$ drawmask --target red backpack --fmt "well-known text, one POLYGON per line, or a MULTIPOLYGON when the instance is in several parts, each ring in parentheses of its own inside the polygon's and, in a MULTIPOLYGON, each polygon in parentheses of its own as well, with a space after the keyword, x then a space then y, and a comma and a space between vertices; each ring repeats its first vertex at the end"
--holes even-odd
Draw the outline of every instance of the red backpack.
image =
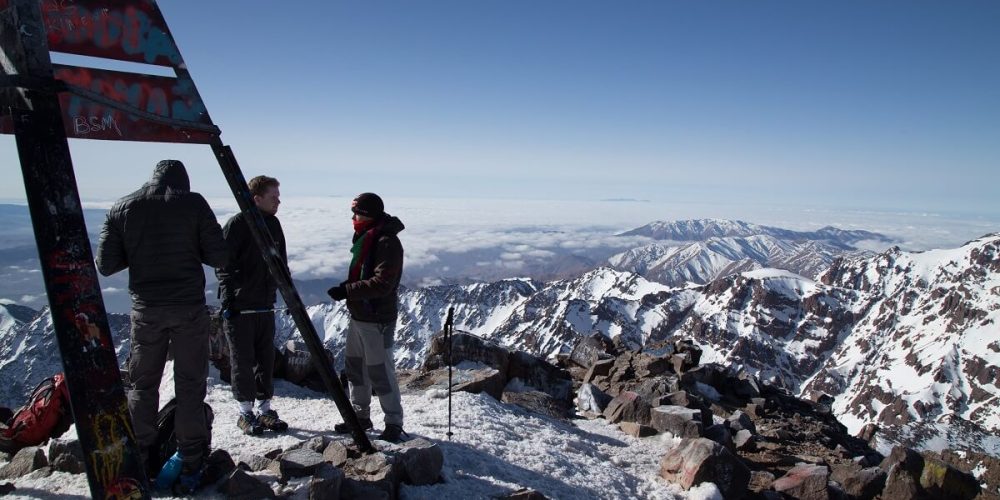
POLYGON ((5 426, 0 425, 0 452, 13 453, 25 447, 38 445, 49 439, 62 435, 73 422, 69 401, 68 391, 63 373, 42 380, 32 392, 27 403, 16 411, 5 426))

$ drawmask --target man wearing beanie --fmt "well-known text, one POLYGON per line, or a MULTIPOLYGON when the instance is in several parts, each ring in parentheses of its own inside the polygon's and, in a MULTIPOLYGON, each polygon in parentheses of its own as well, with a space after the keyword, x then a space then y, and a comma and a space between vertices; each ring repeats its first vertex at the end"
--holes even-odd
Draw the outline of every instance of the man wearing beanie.
MULTIPOLYGON (((241 212, 231 217, 222 229, 230 252, 229 266, 215 271, 220 283, 218 291, 222 306, 225 333, 230 345, 231 383, 233 394, 239 407, 238 427, 247 435, 260 435, 265 430, 280 432, 287 430, 288 426, 271 406, 274 389, 273 381, 275 320, 273 309, 276 298, 277 285, 270 273, 261 251, 250 233, 249 224, 254 224, 241 212), (255 398, 258 406, 256 415, 254 411, 255 398)), ((261 213, 282 263, 287 267, 287 251, 282 227, 276 215, 280 202, 279 180, 260 174, 248 181, 248 188, 255 205, 261 213)))
MULTIPOLYGON (((400 393, 394 367, 393 343, 398 311, 398 290, 403 264, 403 249, 397 234, 405 228, 398 218, 385 213, 382 199, 374 193, 361 193, 352 202, 354 234, 347 280, 329 289, 328 293, 334 301, 345 300, 351 317, 348 328, 345 352, 345 366, 351 400, 357 414, 359 423, 366 430, 374 427, 370 417, 370 405, 373 391, 377 395, 385 417, 385 427, 378 439, 393 442, 400 441, 403 430, 403 412, 400 393)), ((339 433, 350 433, 353 429, 346 423, 336 424, 334 430, 339 433)))
POLYGON ((127 366, 131 388, 127 397, 137 441, 150 457, 146 464, 150 477, 155 478, 158 470, 154 470, 157 434, 156 419, 159 403, 159 388, 168 353, 172 354, 177 411, 174 420, 178 451, 183 462, 180 478, 174 488, 176 493, 187 494, 201 486, 204 464, 211 437, 204 405, 208 372, 208 345, 210 320, 205 303, 205 278, 202 264, 219 268, 226 265, 228 254, 221 229, 212 210, 201 195, 190 191, 189 179, 183 164, 176 160, 162 160, 156 166, 152 178, 137 191, 117 201, 108 212, 99 239, 96 258, 97 268, 103 276, 108 276, 127 268, 129 272, 129 292, 132 300, 131 323, 131 346, 127 366))

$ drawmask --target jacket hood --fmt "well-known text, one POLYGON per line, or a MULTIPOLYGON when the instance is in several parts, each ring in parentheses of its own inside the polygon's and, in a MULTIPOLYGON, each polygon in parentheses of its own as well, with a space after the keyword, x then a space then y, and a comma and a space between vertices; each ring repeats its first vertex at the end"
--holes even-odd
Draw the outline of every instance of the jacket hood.
POLYGON ((163 160, 158 162, 155 168, 151 179, 148 185, 160 188, 165 188, 175 192, 186 192, 190 191, 190 183, 188 175, 182 162, 177 160, 163 160))
POLYGON ((385 221, 382 226, 380 233, 386 235, 395 235, 402 231, 405 227, 401 221, 401 220, 394 216, 388 214, 384 214, 383 217, 385 221))

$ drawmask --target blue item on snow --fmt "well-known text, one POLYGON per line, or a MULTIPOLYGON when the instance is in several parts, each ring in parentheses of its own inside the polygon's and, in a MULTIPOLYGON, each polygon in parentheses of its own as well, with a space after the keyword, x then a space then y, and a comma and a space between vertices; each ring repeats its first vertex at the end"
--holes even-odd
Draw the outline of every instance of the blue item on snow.
POLYGON ((157 489, 166 490, 170 489, 177 480, 181 473, 183 462, 179 451, 173 454, 167 461, 162 468, 156 478, 155 485, 157 489))

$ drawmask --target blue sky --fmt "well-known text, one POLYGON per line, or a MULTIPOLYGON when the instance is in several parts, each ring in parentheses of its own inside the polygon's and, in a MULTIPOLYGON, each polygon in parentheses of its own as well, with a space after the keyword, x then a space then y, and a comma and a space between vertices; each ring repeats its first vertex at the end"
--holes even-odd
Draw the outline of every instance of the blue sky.
MULTIPOLYGON (((993 1, 692 2, 522 1, 328 2, 186 1, 161 2, 161 7, 210 112, 248 176, 265 172, 281 178, 283 195, 347 195, 370 190, 389 196, 569 199, 638 198, 660 202, 737 203, 997 214, 1000 174, 1000 3, 993 1)), ((76 140, 70 142, 83 198, 110 200, 134 189, 147 178, 156 159, 172 157, 184 160, 192 174, 194 189, 213 196, 228 192, 208 147, 76 140)), ((12 136, 0 136, 0 176, 20 179, 12 136)), ((20 181, 0 186, 0 200, 24 199, 20 181)))

